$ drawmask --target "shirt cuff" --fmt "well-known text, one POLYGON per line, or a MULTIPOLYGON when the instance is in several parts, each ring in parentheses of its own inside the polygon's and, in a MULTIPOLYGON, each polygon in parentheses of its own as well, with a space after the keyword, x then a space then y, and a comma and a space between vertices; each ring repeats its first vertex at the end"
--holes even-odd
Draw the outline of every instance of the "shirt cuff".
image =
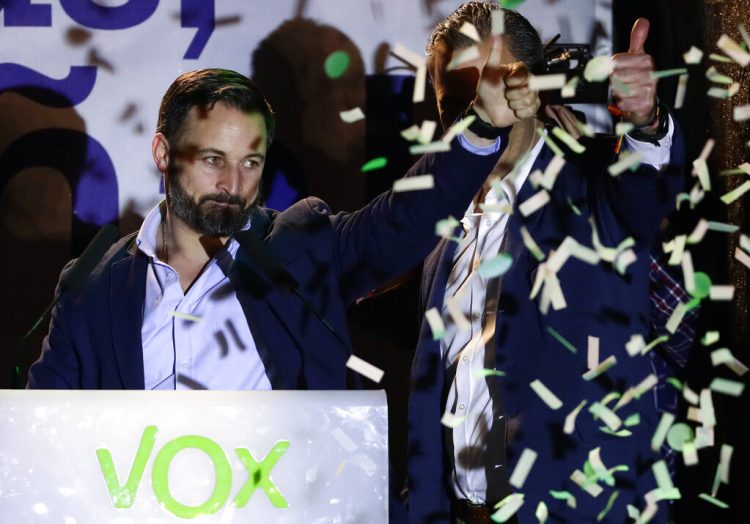
POLYGON ((625 147, 630 151, 642 154, 641 163, 652 165, 657 171, 661 170, 664 166, 668 165, 670 161, 670 154, 674 131, 674 124, 671 114, 668 117, 668 130, 665 136, 655 145, 650 143, 637 140, 625 134, 625 147))
POLYGON ((497 138, 494 143, 486 146, 478 146, 470 142, 463 134, 459 134, 457 137, 459 143, 465 151, 482 156, 486 156, 499 152, 501 145, 501 137, 497 138))

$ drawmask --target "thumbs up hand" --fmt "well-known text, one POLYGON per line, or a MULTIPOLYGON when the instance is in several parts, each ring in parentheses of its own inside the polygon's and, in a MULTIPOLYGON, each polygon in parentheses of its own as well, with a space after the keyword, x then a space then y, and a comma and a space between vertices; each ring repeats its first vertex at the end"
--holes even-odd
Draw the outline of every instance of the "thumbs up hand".
MULTIPOLYGON (((635 23, 631 32, 629 50, 625 53, 619 53, 613 56, 614 66, 610 79, 613 97, 617 106, 623 113, 624 118, 638 127, 646 126, 654 119, 656 112, 656 79, 651 78, 651 74, 654 70, 653 58, 644 52, 644 45, 648 35, 650 23, 646 18, 639 18, 635 23)), ((643 129, 647 134, 649 129, 643 129)))

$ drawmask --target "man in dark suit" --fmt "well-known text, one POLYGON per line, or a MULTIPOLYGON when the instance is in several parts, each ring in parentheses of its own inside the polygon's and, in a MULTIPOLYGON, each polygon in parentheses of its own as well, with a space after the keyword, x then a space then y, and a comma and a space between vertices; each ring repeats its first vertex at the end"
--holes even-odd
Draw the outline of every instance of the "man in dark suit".
MULTIPOLYGON (((633 128, 624 139, 623 154, 640 154, 641 163, 614 176, 607 169, 618 159, 612 144, 582 137, 579 147, 558 142, 538 119, 525 119, 513 125, 507 146, 488 180, 467 209, 453 239, 445 238, 424 262, 421 302, 427 312, 413 364, 409 411, 408 508, 411 522, 487 523, 502 501, 501 512, 526 524, 547 513, 558 522, 625 522, 629 503, 637 511, 652 513, 667 492, 648 492, 656 486, 651 466, 659 458, 649 446, 658 418, 654 403, 647 399, 653 386, 651 362, 631 336, 648 336, 648 251, 661 219, 674 207, 674 197, 684 184, 682 139, 667 110, 656 101, 652 59, 643 50, 649 23, 642 19, 634 25, 629 52, 615 55, 610 75, 615 103, 633 128), (605 372, 585 373, 608 359, 617 363, 605 372), (520 471, 532 464, 527 476, 520 471)), ((487 53, 496 3, 471 2, 463 5, 435 29, 428 45, 428 62, 444 127, 462 113, 477 91, 477 74, 457 56, 483 56, 487 53), (476 29, 481 43, 468 38, 467 21, 476 29)), ((534 28, 519 13, 504 11, 506 62, 521 60, 530 71, 540 73, 543 46, 534 28)), ((663 507, 651 522, 667 519, 663 507)))
MULTIPOLYGON (((419 262, 436 245, 435 222, 462 210, 495 164, 499 151, 482 156, 470 148, 488 142, 470 130, 453 141, 449 152, 424 155, 406 176, 432 173, 435 187, 431 190, 384 193, 357 212, 334 214, 317 198, 307 198, 282 213, 256 206, 260 178, 274 127, 273 111, 252 81, 233 71, 209 69, 182 74, 164 95, 152 148, 154 162, 165 178, 166 198, 148 214, 139 232, 121 239, 110 249, 84 284, 63 294, 55 307, 40 359, 30 368, 28 385, 32 388, 138 389, 210 388, 215 389, 342 389, 352 382, 345 365, 351 349, 345 326, 345 306, 377 284, 419 262)), ((499 61, 499 49, 482 77, 485 94, 476 100, 490 126, 505 127, 536 112, 539 98, 526 89, 524 75, 515 75, 515 86, 506 88, 503 68, 491 66, 499 61)))

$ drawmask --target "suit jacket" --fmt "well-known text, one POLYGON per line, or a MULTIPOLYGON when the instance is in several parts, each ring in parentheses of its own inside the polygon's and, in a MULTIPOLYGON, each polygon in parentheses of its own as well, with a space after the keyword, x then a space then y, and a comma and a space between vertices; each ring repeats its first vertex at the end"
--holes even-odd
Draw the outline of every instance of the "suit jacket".
MULTIPOLYGON (((613 389, 622 393, 652 373, 649 357, 630 357, 624 348, 633 333, 648 337, 648 249, 662 219, 674 206, 675 196, 685 184, 682 168, 684 148, 679 129, 674 134, 670 166, 661 173, 646 165, 612 178, 605 168, 614 161, 611 145, 583 139, 588 151, 581 155, 566 151, 566 163, 551 192, 551 202, 526 218, 514 209, 501 249, 513 256, 512 266, 502 278, 497 314, 494 350, 495 368, 506 373, 505 377, 487 377, 493 397, 504 405, 508 434, 507 464, 503 465, 509 477, 524 447, 533 449, 539 454, 524 487, 525 501, 518 514, 521 522, 537 522, 534 515, 538 502, 544 499, 551 513, 568 522, 594 522, 613 489, 594 499, 568 479, 575 469, 583 470, 589 451, 599 446, 605 466, 627 465, 630 471, 617 473, 619 496, 605 521, 625 522, 627 503, 643 509, 642 495, 654 486, 650 463, 657 458, 650 450, 650 440, 658 418, 650 392, 616 412, 622 419, 639 412, 640 424, 630 429, 634 435, 627 438, 607 435, 598 428, 604 424, 594 419, 587 409, 613 389), (558 274, 568 307, 542 315, 539 308, 539 294, 534 301, 529 298, 540 263, 524 246, 520 230, 524 225, 546 255, 569 235, 582 244, 592 246, 592 219, 605 246, 615 246, 628 236, 635 238, 637 259, 622 277, 605 261, 594 266, 570 257, 558 274), (598 380, 584 381, 581 376, 587 369, 587 337, 600 337, 600 361, 614 354, 618 363, 598 380), (528 385, 537 378, 563 401, 563 407, 553 412, 528 385), (577 418, 575 433, 567 436, 562 430, 565 416, 584 399, 588 402, 577 418), (549 496, 549 490, 567 490, 577 497, 577 511, 549 496), (575 355, 554 338, 548 328, 555 330, 577 348, 575 355)), ((451 464, 440 420, 444 410, 447 387, 439 342, 433 340, 429 326, 424 322, 412 368, 412 391, 409 408, 408 503, 411 523, 448 522, 451 464)), ((441 311, 457 243, 445 240, 425 260, 422 285, 423 309, 434 307, 441 311)), ((532 169, 545 169, 553 154, 545 144, 532 169)), ((516 200, 516 206, 536 192, 528 180, 516 200)))
MULTIPOLYGON (((350 347, 344 314, 348 304, 383 281, 417 264, 436 245, 435 221, 462 212, 497 162, 498 154, 480 156, 468 152, 454 141, 451 152, 423 156, 406 176, 433 173, 436 186, 431 190, 382 194, 357 212, 333 214, 321 200, 309 197, 282 212, 261 208, 254 210, 251 229, 265 245, 268 252, 298 281, 300 294, 330 323, 338 338, 296 296, 276 287, 258 264, 240 249, 230 276, 273 387, 280 389, 343 389, 351 382, 345 366, 350 347)), ((144 378, 141 333, 148 258, 134 247, 134 235, 119 240, 107 253, 84 285, 63 295, 54 310, 40 359, 30 368, 28 385, 32 388, 144 389, 144 378)))

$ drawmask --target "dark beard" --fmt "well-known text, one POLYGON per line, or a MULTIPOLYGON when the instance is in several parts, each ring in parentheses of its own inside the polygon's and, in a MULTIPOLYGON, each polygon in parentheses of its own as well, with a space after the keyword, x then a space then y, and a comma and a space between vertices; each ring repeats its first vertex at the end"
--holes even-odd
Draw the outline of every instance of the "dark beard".
POLYGON ((179 181, 179 175, 171 172, 167 177, 167 190, 169 209, 182 221, 199 234, 212 236, 229 237, 241 230, 246 224, 255 206, 255 200, 249 203, 238 196, 221 193, 208 194, 200 197, 197 202, 187 195, 179 181), (225 203, 229 206, 216 205, 216 203, 225 203))

